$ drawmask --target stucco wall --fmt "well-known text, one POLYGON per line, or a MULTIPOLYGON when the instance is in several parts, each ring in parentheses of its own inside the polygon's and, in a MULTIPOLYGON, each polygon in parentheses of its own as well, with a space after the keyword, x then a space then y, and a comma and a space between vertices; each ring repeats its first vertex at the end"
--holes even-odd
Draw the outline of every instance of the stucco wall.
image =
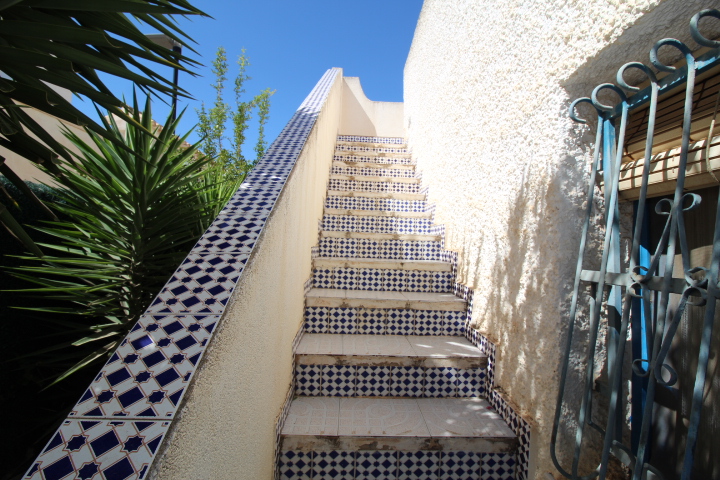
POLYGON ((191 391, 167 441, 167 447, 156 465, 155 477, 163 479, 192 479, 271 480, 274 468, 275 425, 290 385, 292 373, 292 341, 300 327, 303 316, 304 296, 303 284, 311 274, 311 247, 318 242, 318 227, 339 123, 342 98, 342 77, 338 76, 330 91, 326 103, 284 188, 233 294, 213 343, 206 354, 191 391))
POLYGON ((475 0, 425 0, 404 71, 405 123, 409 142, 430 191, 429 200, 436 204, 436 222, 447 225, 446 247, 459 252, 458 280, 476 290, 473 317, 474 326, 498 343, 497 382, 534 422, 530 477, 545 479, 548 472, 557 475, 549 456, 549 443, 556 397, 557 380, 578 245, 592 132, 568 120, 567 107, 575 97, 588 96, 596 84, 613 80, 618 67, 629 61, 647 61, 653 42, 672 35, 696 46, 689 38, 688 21, 694 13, 717 2, 689 0, 494 0, 479 2, 475 0))
POLYGON ((403 102, 383 102, 371 101, 366 97, 361 85, 359 77, 343 77, 342 116, 339 133, 341 135, 373 136, 386 137, 404 137, 403 116, 403 102))

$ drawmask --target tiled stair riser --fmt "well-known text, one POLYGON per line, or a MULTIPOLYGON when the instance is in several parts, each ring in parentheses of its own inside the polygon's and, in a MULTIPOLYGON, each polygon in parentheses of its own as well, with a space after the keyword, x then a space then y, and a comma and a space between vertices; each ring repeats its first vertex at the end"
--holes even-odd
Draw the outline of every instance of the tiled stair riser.
POLYGON ((343 180, 341 179, 330 179, 328 183, 328 189, 338 191, 369 192, 396 193, 419 193, 420 189, 420 185, 416 183, 403 183, 395 182, 373 181, 343 180))
POLYGON ((331 175, 371 176, 385 177, 406 178, 418 178, 418 176, 414 170, 410 169, 375 168, 365 167, 357 167, 333 166, 331 170, 331 175))
POLYGON ((515 480, 515 453, 486 453, 455 451, 385 451, 379 450, 343 451, 282 451, 280 463, 280 479, 285 480, 383 480, 515 480))
POLYGON ((388 164, 415 165, 415 162, 410 158, 406 156, 393 156, 375 155, 349 154, 341 152, 339 154, 335 154, 333 158, 335 161, 348 162, 358 162, 369 163, 388 164))
POLYGON ((330 231, 345 231, 375 233, 406 234, 435 234, 431 227, 432 227, 430 219, 426 218, 415 218, 368 216, 341 215, 324 215, 321 224, 321 230, 330 231))
POLYGON ((325 208, 332 209, 355 210, 389 211, 400 212, 425 212, 427 207, 426 201, 422 200, 411 200, 389 199, 365 197, 333 196, 327 196, 325 204, 325 208))
POLYGON ((442 397, 447 398, 484 397, 486 393, 485 381, 486 375, 486 368, 466 369, 451 367, 433 367, 358 365, 296 365, 295 395, 311 396, 378 397, 386 396, 397 397, 442 397))
POLYGON ((405 138, 401 137, 380 137, 368 136, 346 135, 340 135, 336 138, 338 142, 357 142, 390 144, 397 145, 401 145, 405 146, 405 138))
POLYGON ((409 152, 405 146, 366 146, 338 143, 336 146, 336 151, 345 152, 365 152, 380 153, 403 154, 408 154, 409 152))
POLYGON ((306 333, 365 334, 388 335, 462 335, 466 312, 399 309, 383 309, 379 308, 371 309, 362 308, 306 307, 305 313, 304 328, 306 333))
POLYGON ((354 238, 340 238, 326 237, 319 240, 319 255, 323 257, 357 258, 409 260, 425 260, 440 261, 442 252, 442 242, 433 241, 393 240, 385 240, 354 238))
POLYGON ((432 292, 442 293, 452 292, 453 272, 409 270, 397 270, 383 269, 335 267, 337 268, 314 268, 313 273, 313 287, 319 288, 356 289, 372 291, 432 292))

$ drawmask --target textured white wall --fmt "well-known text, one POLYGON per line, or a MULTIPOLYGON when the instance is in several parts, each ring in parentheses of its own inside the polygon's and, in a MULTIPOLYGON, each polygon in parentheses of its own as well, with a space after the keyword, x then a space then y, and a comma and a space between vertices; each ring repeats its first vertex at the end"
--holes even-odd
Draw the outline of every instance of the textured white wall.
POLYGON ((386 137, 405 137, 403 123, 403 102, 383 102, 371 101, 366 97, 361 85, 359 77, 343 77, 343 94, 342 117, 339 131, 339 135, 375 136, 386 137))
POLYGON ((446 224, 448 249, 459 251, 459 281, 476 290, 473 320, 477 328, 499 343, 497 382, 537 425, 534 429, 531 477, 544 479, 547 472, 556 473, 548 454, 564 335, 582 219, 586 177, 594 134, 570 121, 566 112, 571 99, 589 95, 595 85, 613 80, 618 67, 629 61, 647 61, 653 42, 672 35, 696 47, 689 38, 688 21, 700 9, 717 6, 717 0, 452 0, 425 0, 405 68, 405 124, 411 146, 430 191, 429 200, 437 204, 436 223, 446 224))
POLYGON ((342 99, 342 77, 338 75, 317 121, 256 245, 256 250, 246 266, 225 312, 225 316, 185 399, 185 404, 154 467, 153 479, 269 480, 273 478, 276 421, 288 392, 292 376, 292 342, 302 323, 304 304, 304 283, 311 275, 311 247, 318 242, 318 228, 339 124, 342 99))

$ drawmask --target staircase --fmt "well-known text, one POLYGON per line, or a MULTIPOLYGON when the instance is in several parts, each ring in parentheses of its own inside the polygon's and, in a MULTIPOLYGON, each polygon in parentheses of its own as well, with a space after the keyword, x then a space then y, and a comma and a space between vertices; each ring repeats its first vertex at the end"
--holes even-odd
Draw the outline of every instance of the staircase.
POLYGON ((518 438, 487 401, 488 358, 465 337, 467 302, 453 294, 454 270, 443 250, 442 230, 433 225, 413 160, 401 140, 372 137, 339 137, 331 173, 311 287, 307 292, 304 331, 296 346, 294 390, 280 433, 278 452, 279 479, 355 479, 459 479, 514 480, 518 438))

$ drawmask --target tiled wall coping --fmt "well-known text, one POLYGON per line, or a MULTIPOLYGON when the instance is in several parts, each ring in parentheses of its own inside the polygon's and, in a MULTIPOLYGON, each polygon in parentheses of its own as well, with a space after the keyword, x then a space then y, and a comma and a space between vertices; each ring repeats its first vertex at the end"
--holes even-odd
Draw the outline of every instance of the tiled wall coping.
POLYGON ((116 352, 111 357, 23 479, 93 478, 99 472, 105 478, 142 479, 158 476, 165 478, 269 478, 272 474, 274 434, 274 418, 278 415, 291 377, 291 342, 302 318, 303 282, 310 272, 309 248, 317 242, 316 222, 320 215, 340 115, 342 70, 332 68, 326 72, 241 187, 186 258, 116 352), (252 404, 255 397, 274 399, 252 404), (294 283, 296 292, 285 290, 294 283))

